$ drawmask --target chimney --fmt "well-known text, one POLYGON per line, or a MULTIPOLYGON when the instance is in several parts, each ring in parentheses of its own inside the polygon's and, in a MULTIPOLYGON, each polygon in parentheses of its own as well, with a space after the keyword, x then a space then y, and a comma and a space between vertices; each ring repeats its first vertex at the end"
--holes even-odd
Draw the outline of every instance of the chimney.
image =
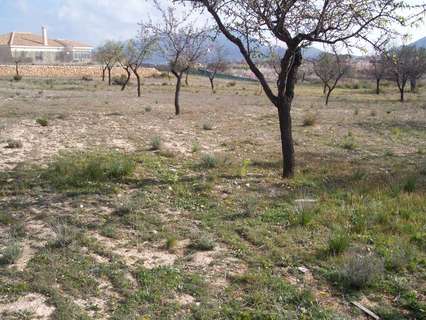
POLYGON ((43 44, 44 46, 48 46, 47 28, 44 26, 42 26, 42 34, 43 44))
POLYGON ((15 32, 12 32, 10 37, 9 44, 11 47, 13 44, 15 36, 15 32))

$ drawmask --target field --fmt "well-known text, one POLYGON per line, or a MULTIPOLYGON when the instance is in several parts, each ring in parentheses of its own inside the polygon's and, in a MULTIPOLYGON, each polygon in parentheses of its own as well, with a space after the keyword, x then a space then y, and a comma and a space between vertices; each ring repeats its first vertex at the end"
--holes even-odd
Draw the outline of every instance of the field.
POLYGON ((386 85, 384 94, 376 96, 369 87, 350 85, 337 89, 328 106, 324 106, 319 84, 298 85, 293 113, 297 163, 297 174, 293 180, 281 180, 281 150, 276 112, 255 83, 219 80, 216 94, 212 94, 206 78, 190 77, 190 85, 182 91, 182 116, 174 117, 172 78, 145 78, 142 97, 137 99, 133 85, 122 93, 117 86, 108 87, 100 81, 27 79, 17 82, 0 79, 0 319, 18 319, 367 319, 366 314, 352 303, 358 302, 384 319, 426 319, 426 89, 422 86, 417 94, 408 94, 406 103, 398 103, 398 93, 393 85, 386 85))

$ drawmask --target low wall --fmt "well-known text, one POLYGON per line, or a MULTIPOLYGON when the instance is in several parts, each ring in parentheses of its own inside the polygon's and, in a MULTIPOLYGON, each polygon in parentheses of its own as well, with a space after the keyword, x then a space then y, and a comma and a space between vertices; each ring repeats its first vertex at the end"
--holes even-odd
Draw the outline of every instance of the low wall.
MULTIPOLYGON (((49 78, 49 77, 72 78, 80 78, 84 76, 89 76, 93 78, 100 78, 102 75, 102 69, 100 65, 86 66, 60 65, 19 65, 19 72, 22 77, 44 77, 49 78)), ((15 65, 0 65, 0 77, 12 77, 16 74, 15 65)), ((144 77, 148 77, 161 74, 160 72, 153 68, 142 68, 140 74, 144 77)), ((112 76, 119 76, 122 74, 126 74, 124 70, 120 67, 114 67, 112 71, 112 76)))

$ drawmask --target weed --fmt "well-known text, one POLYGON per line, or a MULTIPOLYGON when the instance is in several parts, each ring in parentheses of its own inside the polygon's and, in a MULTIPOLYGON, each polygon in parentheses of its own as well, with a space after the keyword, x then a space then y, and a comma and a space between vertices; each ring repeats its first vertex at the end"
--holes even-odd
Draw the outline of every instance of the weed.
POLYGON ((6 148, 12 149, 16 149, 21 148, 23 147, 23 143, 19 140, 9 139, 8 141, 7 139, 7 144, 6 148))
POLYGON ((214 249, 215 247, 215 243, 213 239, 207 236, 201 236, 201 237, 195 240, 191 243, 190 248, 195 250, 202 251, 210 251, 214 249))
POLYGON ((336 256, 341 254, 349 248, 350 243, 350 239, 347 233, 342 231, 336 231, 334 232, 333 232, 328 241, 328 245, 327 250, 329 254, 336 256))
POLYGON ((106 237, 114 239, 114 238, 118 238, 118 236, 117 225, 116 225, 112 223, 107 223, 101 228, 100 233, 102 235, 106 237))
POLYGON ((54 161, 50 163, 47 169, 44 173, 44 177, 57 187, 65 188, 66 187, 81 187, 97 185, 115 181, 121 181, 132 174, 135 169, 136 164, 131 158, 123 154, 116 152, 106 152, 100 151, 98 152, 88 152, 66 153, 59 156, 54 161))
POLYGON ((377 116, 377 112, 374 110, 370 112, 370 116, 372 117, 376 117, 377 116))
POLYGON ((13 78, 14 81, 18 82, 22 80, 24 78, 20 75, 14 75, 13 78))
POLYGON ((203 126, 203 130, 209 131, 213 130, 213 124, 210 122, 204 122, 202 128, 203 126))
POLYGON ((235 87, 237 83, 235 81, 231 81, 227 83, 226 86, 229 87, 235 87))
POLYGON ((123 86, 127 81, 127 77, 126 75, 122 75, 120 76, 114 76, 112 79, 112 84, 115 85, 123 86))
POLYGON ((58 220, 50 225, 55 234, 55 236, 54 240, 50 241, 49 245, 52 247, 57 248, 63 248, 67 247, 73 243, 77 236, 77 231, 74 227, 62 222, 58 220))
POLYGON ((356 146, 355 140, 351 132, 349 132, 343 139, 340 145, 343 149, 349 150, 353 150, 357 147, 356 146))
POLYGON ((203 156, 202 154, 200 165, 203 168, 216 168, 219 164, 220 161, 219 160, 216 155, 210 154, 204 154, 203 156))
POLYGON ((15 223, 16 221, 16 220, 11 214, 0 211, 0 224, 7 225, 11 225, 15 223))
POLYGON ((194 153, 198 152, 199 151, 201 147, 199 143, 197 142, 193 142, 191 149, 191 152, 194 153))
POLYGON ((415 177, 409 177, 404 183, 402 187, 403 191, 408 193, 412 193, 416 191, 417 182, 417 178, 415 177))
POLYGON ((172 237, 167 238, 166 243, 166 249, 171 252, 173 252, 176 248, 178 243, 176 238, 174 236, 170 236, 172 237))
POLYGON ((42 118, 37 118, 36 121, 36 123, 43 127, 49 126, 48 125, 49 123, 47 118, 41 117, 42 118))
POLYGON ((247 176, 248 172, 251 162, 250 160, 246 159, 242 161, 242 164, 240 168, 239 175, 240 177, 244 177, 247 176))
POLYGON ((307 115, 306 113, 303 119, 303 126, 314 126, 316 123, 317 119, 316 115, 312 113, 308 113, 307 115))
POLYGON ((345 262, 340 268, 335 279, 346 289, 362 289, 371 285, 383 275, 384 271, 384 264, 382 259, 372 254, 352 254, 347 257, 345 262))
POLYGON ((162 145, 161 137, 160 136, 156 136, 152 138, 150 143, 151 149, 152 151, 156 151, 161 149, 162 145))
POLYGON ((7 265, 12 264, 20 257, 21 253, 21 248, 19 244, 16 240, 12 239, 13 240, 10 240, 6 247, 1 251, 0 261, 0 265, 7 265))
POLYGON ((152 111, 152 107, 150 106, 146 106, 145 109, 146 112, 151 112, 152 111))

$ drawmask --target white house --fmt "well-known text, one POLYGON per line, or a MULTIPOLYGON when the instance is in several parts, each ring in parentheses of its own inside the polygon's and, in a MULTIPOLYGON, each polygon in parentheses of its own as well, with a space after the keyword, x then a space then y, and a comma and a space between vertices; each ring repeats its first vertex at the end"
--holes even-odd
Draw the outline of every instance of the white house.
POLYGON ((0 64, 12 63, 18 61, 23 63, 44 64, 78 63, 79 64, 87 63, 92 61, 92 55, 94 47, 86 44, 71 40, 53 39, 49 39, 47 33, 47 28, 43 27, 41 35, 25 32, 11 32, 6 34, 0 35, 0 64))

